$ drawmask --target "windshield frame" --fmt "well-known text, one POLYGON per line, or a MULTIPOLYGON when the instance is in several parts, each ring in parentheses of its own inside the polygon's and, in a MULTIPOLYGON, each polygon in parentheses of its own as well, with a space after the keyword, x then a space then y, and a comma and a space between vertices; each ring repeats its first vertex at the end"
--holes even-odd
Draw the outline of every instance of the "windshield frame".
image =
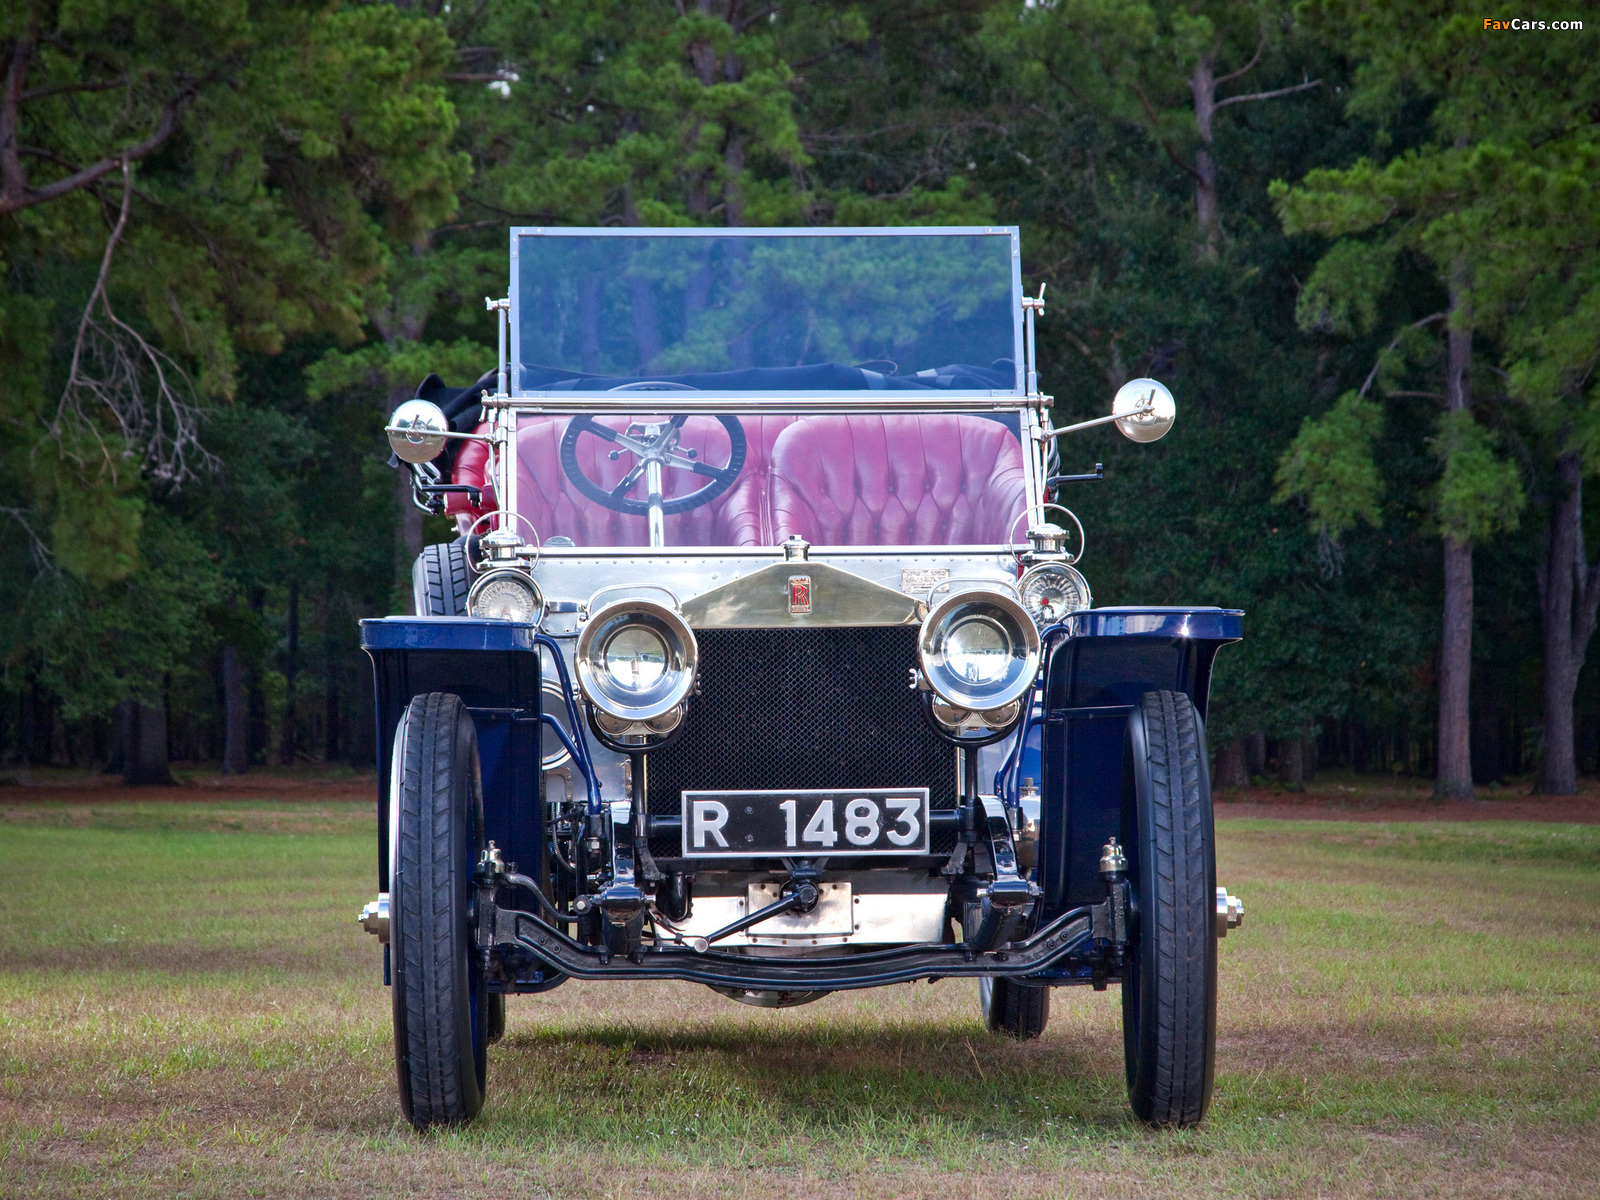
MULTIPOLYGON (((900 392, 727 391, 711 389, 682 393, 650 392, 652 410, 665 412, 692 409, 705 412, 738 410, 706 406, 706 400, 729 400, 741 408, 772 412, 817 410, 821 401, 826 408, 1016 409, 1029 403, 1024 380, 1024 333, 1019 226, 972 226, 794 227, 575 227, 513 226, 510 231, 508 391, 517 408, 525 407, 519 402, 550 400, 563 411, 615 412, 638 407, 639 393, 623 394, 614 399, 606 392, 545 391, 521 387, 521 312, 519 250, 522 238, 563 237, 699 238, 1004 236, 1010 239, 1012 360, 1018 366, 1013 388, 976 390, 934 389, 900 392), (799 404, 799 409, 783 409, 783 403, 799 404)), ((527 411, 542 411, 537 403, 527 411)))

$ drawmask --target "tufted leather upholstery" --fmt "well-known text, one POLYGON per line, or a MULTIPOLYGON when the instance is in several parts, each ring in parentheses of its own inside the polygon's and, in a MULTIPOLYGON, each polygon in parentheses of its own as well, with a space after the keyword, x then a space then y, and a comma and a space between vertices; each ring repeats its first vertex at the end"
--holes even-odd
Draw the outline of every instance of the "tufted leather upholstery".
MULTIPOLYGON (((708 505, 665 518, 668 544, 698 546, 772 546, 794 532, 820 545, 979 544, 1004 542, 1013 519, 1024 507, 1021 447, 1015 435, 997 421, 970 415, 847 415, 743 417, 749 448, 737 484, 708 505)), ((541 536, 564 533, 581 546, 648 545, 647 519, 606 510, 580 494, 561 469, 558 450, 569 416, 525 417, 518 434, 520 506, 541 536)), ((470 441, 458 454, 452 480, 485 487, 483 510, 470 508, 463 494, 450 494, 447 508, 465 528, 478 513, 496 507, 493 483, 484 483, 487 445, 470 441)), ((631 467, 631 455, 609 461, 610 444, 585 436, 577 445, 581 464, 592 479, 609 488, 631 467)), ((726 463, 729 443, 721 424, 709 417, 691 417, 680 445, 700 451, 703 461, 726 463)), ((703 477, 671 469, 664 476, 669 498, 701 487, 703 477)), ((616 430, 626 426, 626 418, 599 418, 616 430)), ((629 495, 643 498, 643 481, 629 495)))
MULTIPOLYGON (((580 494, 561 468, 559 449, 569 416, 524 418, 518 432, 519 506, 541 535, 564 534, 581 546, 648 545, 647 518, 607 510, 580 494)), ((706 546, 771 545, 772 537, 767 490, 772 445, 782 430, 797 419, 791 416, 742 417, 748 445, 746 461, 736 484, 708 505, 665 518, 668 544, 706 546)), ((450 494, 447 507, 464 529, 479 513, 498 506, 492 482, 484 483, 488 452, 486 443, 472 442, 458 455, 452 480, 485 488, 483 509, 472 509, 463 493, 450 494)), ((609 489, 632 467, 632 455, 623 454, 617 462, 609 460, 610 445, 587 435, 577 445, 580 466, 589 477, 609 489)), ((686 422, 680 446, 699 451, 702 462, 727 463, 730 445, 724 427, 713 418, 696 416, 686 422)), ((670 498, 698 490, 707 480, 682 469, 665 472, 665 495, 670 498)), ((617 431, 626 427, 628 419, 607 417, 597 419, 617 431)), ((646 490, 642 479, 628 495, 642 499, 646 490)))
POLYGON ((1025 508, 1022 450, 1018 439, 1003 424, 983 417, 957 414, 882 415, 815 415, 798 420, 779 436, 773 450, 771 502, 775 541, 794 534, 820 545, 992 544, 1007 540, 1009 523, 1025 508))

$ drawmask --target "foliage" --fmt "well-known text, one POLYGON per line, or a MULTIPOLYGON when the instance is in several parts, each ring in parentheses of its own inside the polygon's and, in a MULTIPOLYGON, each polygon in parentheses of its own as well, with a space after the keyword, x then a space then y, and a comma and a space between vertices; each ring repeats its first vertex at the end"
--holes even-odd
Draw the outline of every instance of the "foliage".
POLYGON ((1214 743, 1324 731, 1385 746, 1375 759, 1427 768, 1441 531, 1479 539, 1481 718, 1502 732, 1486 773, 1520 769, 1537 713, 1537 538, 1559 452, 1600 462, 1597 74, 1591 36, 1486 35, 1463 5, 1100 0, 799 3, 525 0, 429 7, 331 0, 26 2, 0 16, 6 70, 30 46, 25 100, 0 118, 30 150, 0 176, 0 419, 12 433, 0 453, 16 496, 0 512, 0 756, 105 758, 108 708, 126 696, 169 698, 175 754, 219 753, 221 660, 229 647, 243 665, 252 755, 301 750, 371 762, 370 677, 353 640, 356 619, 389 611, 409 565, 400 505, 377 428, 389 405, 431 371, 460 387, 492 365, 494 328, 482 299, 504 294, 508 224, 1021 224, 1027 290, 1049 283, 1038 347, 1058 422, 1100 415, 1122 381, 1152 373, 1174 387, 1180 423, 1165 442, 1136 448, 1098 430, 1061 446, 1068 470, 1104 460, 1108 479, 1063 494, 1091 531, 1086 569, 1100 603, 1218 603, 1247 609, 1247 639, 1219 658, 1208 725, 1214 743), (1469 265, 1477 404, 1441 423, 1436 393, 1453 263, 1469 265), (162 474, 174 425, 127 430, 71 371, 79 361, 120 363, 142 413, 161 397, 202 449, 162 474))
POLYGON ((1460 541, 1481 542, 1498 531, 1516 529, 1525 494, 1516 466, 1495 455, 1494 435, 1464 411, 1441 415, 1435 440, 1436 452, 1443 465, 1436 505, 1441 532, 1460 541))
POLYGON ((1304 497, 1315 530, 1336 538, 1362 521, 1380 526, 1382 482, 1372 458, 1372 445, 1381 432, 1382 408, 1353 391, 1343 394, 1333 407, 1320 417, 1306 419, 1281 460, 1275 479, 1279 486, 1273 500, 1280 504, 1297 497, 1304 497))
POLYGON ((450 144, 456 117, 439 78, 451 55, 442 25, 386 5, 277 2, 248 5, 35 1, 10 8, 0 27, 0 52, 17 90, 0 113, 1 132, 26 148, 0 165, 0 265, 9 283, 0 297, 0 413, 21 436, 8 439, 3 465, 24 487, 24 521, 36 552, 36 570, 6 584, 6 602, 26 618, 12 625, 0 654, 54 690, 68 714, 102 713, 131 690, 143 692, 209 642, 199 614, 238 583, 219 579, 203 546, 209 531, 178 526, 168 496, 174 489, 215 487, 217 460, 180 451, 214 428, 240 390, 240 353, 280 353, 297 336, 362 337, 368 305, 385 293, 389 238, 409 238, 450 216, 468 163, 450 144))

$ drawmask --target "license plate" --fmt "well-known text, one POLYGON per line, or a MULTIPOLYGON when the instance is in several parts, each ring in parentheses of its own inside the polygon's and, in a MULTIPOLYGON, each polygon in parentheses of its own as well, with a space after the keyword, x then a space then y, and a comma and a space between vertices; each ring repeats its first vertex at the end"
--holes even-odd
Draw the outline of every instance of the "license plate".
POLYGON ((682 852, 685 857, 709 858, 858 856, 929 854, 929 789, 878 789, 726 792, 716 791, 686 791, 682 793, 682 852))

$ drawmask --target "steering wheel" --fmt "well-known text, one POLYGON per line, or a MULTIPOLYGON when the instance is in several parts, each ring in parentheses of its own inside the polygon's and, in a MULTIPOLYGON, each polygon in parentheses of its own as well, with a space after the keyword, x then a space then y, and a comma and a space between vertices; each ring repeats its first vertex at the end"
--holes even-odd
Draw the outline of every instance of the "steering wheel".
POLYGON ((584 414, 572 418, 560 444, 560 462, 565 475, 584 496, 606 508, 631 515, 650 515, 650 501, 628 498, 626 494, 654 467, 659 471, 671 468, 688 470, 711 480, 708 484, 688 494, 660 501, 660 511, 664 516, 685 512, 706 504, 725 492, 736 481, 745 461, 749 444, 739 418, 729 415, 717 416, 731 440, 728 464, 719 468, 697 460, 697 451, 680 449, 677 444, 688 415, 682 413, 658 424, 631 423, 625 432, 614 431, 584 414), (613 460, 625 451, 634 455, 636 461, 615 487, 606 490, 585 474, 577 461, 577 444, 585 432, 615 445, 613 460))

